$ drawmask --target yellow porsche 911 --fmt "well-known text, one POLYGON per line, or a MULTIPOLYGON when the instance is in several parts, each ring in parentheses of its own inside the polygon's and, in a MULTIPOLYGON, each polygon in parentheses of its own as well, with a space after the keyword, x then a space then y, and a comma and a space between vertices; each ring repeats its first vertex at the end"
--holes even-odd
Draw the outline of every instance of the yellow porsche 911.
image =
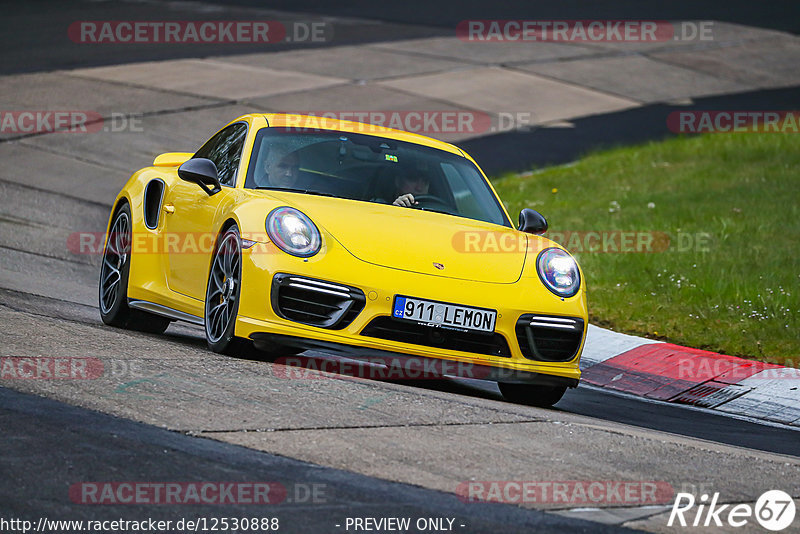
POLYGON ((493 188, 471 157, 453 145, 410 133, 360 123, 297 115, 249 114, 230 122, 195 153, 166 153, 133 175, 116 198, 109 221, 99 284, 99 305, 103 321, 111 325, 162 333, 171 321, 182 320, 204 326, 208 345, 215 352, 235 354, 249 344, 272 355, 291 355, 311 348, 360 360, 381 357, 421 362, 447 375, 466 376, 496 381, 507 400, 542 406, 552 405, 580 381, 579 361, 588 324, 584 280, 576 261, 561 246, 541 236, 548 228, 545 219, 534 210, 523 209, 516 230, 493 188))

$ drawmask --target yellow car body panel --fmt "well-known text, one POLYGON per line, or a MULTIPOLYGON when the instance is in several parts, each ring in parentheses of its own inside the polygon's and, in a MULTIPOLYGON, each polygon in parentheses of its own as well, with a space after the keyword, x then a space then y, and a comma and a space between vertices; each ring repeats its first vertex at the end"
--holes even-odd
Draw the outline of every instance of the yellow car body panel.
POLYGON ((176 152, 172 153, 165 153, 156 157, 153 163, 153 166, 160 167, 177 167, 189 159, 194 155, 193 153, 176 152))
POLYGON ((127 299, 148 301, 203 321, 204 299, 214 247, 221 230, 231 222, 238 226, 242 239, 253 243, 242 252, 241 290, 234 335, 247 339, 262 333, 288 336, 365 349, 533 372, 577 381, 588 316, 583 272, 580 290, 572 297, 562 298, 549 291, 540 280, 535 263, 538 251, 560 246, 548 239, 491 223, 388 205, 283 191, 244 189, 244 184, 255 136, 262 127, 299 126, 364 134, 424 145, 474 160, 453 145, 416 134, 344 121, 275 114, 254 114, 241 117, 228 124, 245 123, 249 127, 234 188, 225 186, 211 197, 197 185, 178 178, 178 166, 192 155, 187 153, 167 153, 155 158, 154 165, 136 172, 122 189, 115 203, 129 202, 132 214, 133 238, 127 299), (360 335, 363 329, 376 317, 391 317, 395 295, 497 310, 495 331, 506 339, 511 357, 493 356, 360 335), (272 279, 276 273, 293 274, 358 288, 367 296, 364 308, 347 327, 337 330, 306 325, 280 317, 271 304, 272 279), (530 313, 582 319, 585 328, 576 355, 567 362, 537 361, 524 357, 514 331, 521 315, 530 313), (313 219, 321 234, 321 251, 309 258, 291 256, 271 243, 265 229, 266 214, 280 206, 295 207, 313 219), (164 182, 163 198, 155 227, 144 224, 144 190, 155 178, 164 182), (492 236, 511 245, 510 250, 458 250, 460 231, 492 236))

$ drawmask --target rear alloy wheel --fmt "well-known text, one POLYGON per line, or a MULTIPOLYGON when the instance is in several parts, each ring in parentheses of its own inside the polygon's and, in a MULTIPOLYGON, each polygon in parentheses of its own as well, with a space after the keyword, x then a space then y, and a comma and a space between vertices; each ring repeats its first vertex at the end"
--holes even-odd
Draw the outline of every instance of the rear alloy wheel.
POLYGON ((567 388, 564 386, 546 386, 526 384, 504 383, 498 383, 500 391, 506 400, 516 403, 540 407, 550 407, 557 403, 563 396, 567 388))
POLYGON ((248 340, 235 337, 234 333, 241 287, 241 243, 238 228, 232 225, 220 237, 212 259, 206 294, 204 317, 206 337, 209 348, 215 352, 232 355, 248 348, 248 340))
POLYGON ((101 266, 99 286, 99 306, 102 320, 106 324, 123 328, 128 328, 151 333, 161 333, 165 331, 171 321, 169 319, 138 310, 130 310, 127 301, 127 290, 130 266, 132 234, 131 229, 131 213, 128 204, 123 204, 117 211, 107 238, 101 266))

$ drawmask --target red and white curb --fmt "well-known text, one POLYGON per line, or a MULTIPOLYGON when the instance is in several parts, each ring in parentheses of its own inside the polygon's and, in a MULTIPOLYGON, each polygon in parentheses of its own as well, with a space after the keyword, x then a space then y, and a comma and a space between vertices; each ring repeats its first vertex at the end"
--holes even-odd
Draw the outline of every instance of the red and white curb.
POLYGON ((632 336, 590 325, 581 361, 582 380, 589 384, 656 400, 699 406, 737 415, 791 425, 800 427, 800 370, 632 336))

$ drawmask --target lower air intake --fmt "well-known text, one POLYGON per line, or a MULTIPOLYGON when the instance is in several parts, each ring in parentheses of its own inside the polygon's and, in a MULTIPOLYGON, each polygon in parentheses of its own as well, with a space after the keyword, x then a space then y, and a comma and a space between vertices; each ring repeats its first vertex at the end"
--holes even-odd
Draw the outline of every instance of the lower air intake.
POLYGON ((279 273, 274 276, 272 283, 271 301, 274 311, 282 318, 308 325, 332 329, 341 329, 347 327, 363 309, 366 301, 364 293, 360 289, 330 282, 284 273, 279 273))
POLYGON ((583 319, 579 318, 548 316, 533 314, 525 314, 518 319, 515 330, 520 349, 524 357, 532 360, 554 362, 564 362, 571 361, 577 354, 583 338, 585 325, 583 319))

